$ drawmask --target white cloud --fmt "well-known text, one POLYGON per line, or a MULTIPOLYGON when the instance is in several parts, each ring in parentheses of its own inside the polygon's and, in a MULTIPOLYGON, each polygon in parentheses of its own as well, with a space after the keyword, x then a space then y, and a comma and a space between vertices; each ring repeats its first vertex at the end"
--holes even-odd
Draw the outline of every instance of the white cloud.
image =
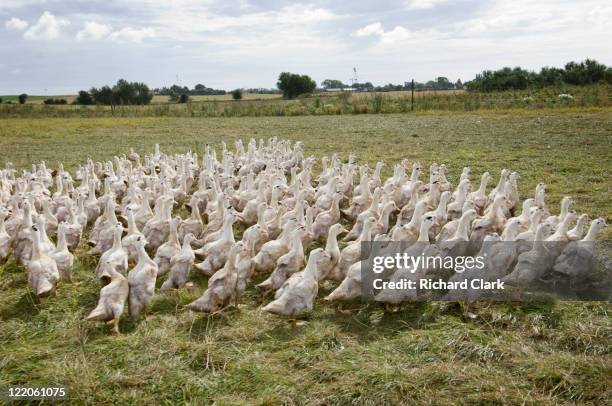
POLYGON ((92 21, 88 21, 84 23, 82 30, 78 31, 76 38, 78 40, 99 40, 105 38, 111 31, 111 25, 102 24, 92 21))
POLYGON ((149 38, 155 37, 156 33, 154 29, 150 27, 147 27, 139 29, 128 27, 126 27, 118 31, 113 32, 109 37, 112 40, 118 42, 126 42, 141 43, 144 39, 149 38))
POLYGON ((37 22, 28 29, 24 34, 24 38, 28 40, 51 40, 57 38, 60 34, 61 28, 70 24, 65 20, 56 18, 53 14, 46 10, 40 17, 37 22))
POLYGON ((355 31, 354 36, 361 37, 374 36, 380 39, 381 43, 388 44, 392 44, 410 39, 414 37, 414 34, 406 28, 400 26, 396 26, 392 31, 385 31, 381 23, 377 22, 372 24, 367 25, 355 31))
POLYGON ((411 0, 407 2, 407 7, 410 9, 420 10, 425 9, 430 9, 437 5, 446 1, 447 0, 411 0))
POLYGON ((354 35, 360 37, 371 36, 373 35, 380 36, 384 34, 384 30, 381 23, 380 22, 376 22, 365 26, 355 32, 354 35))
POLYGON ((28 27, 28 23, 25 21, 15 17, 14 17, 5 22, 5 26, 7 29, 21 31, 19 30, 23 30, 28 27))

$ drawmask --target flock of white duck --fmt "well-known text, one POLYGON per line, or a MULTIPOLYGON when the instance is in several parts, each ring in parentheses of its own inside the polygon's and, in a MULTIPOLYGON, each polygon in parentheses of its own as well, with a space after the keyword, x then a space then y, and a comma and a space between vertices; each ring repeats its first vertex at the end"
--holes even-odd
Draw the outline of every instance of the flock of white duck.
MULTIPOLYGON (((525 199, 519 214, 512 216, 520 204, 517 188, 518 174, 504 169, 495 187, 487 193, 487 186, 492 179, 489 173, 482 174, 478 188, 473 188, 470 168, 464 168, 455 191, 447 179, 447 166, 431 164, 427 183, 422 181, 423 166, 403 161, 395 166, 392 178, 381 180, 382 161, 373 170, 357 163, 353 154, 344 163, 337 154, 322 159, 322 169, 313 188, 314 157, 304 157, 301 144, 272 138, 265 142, 251 139, 246 148, 237 140, 234 153, 223 146, 219 161, 216 151, 207 145, 202 159, 195 153, 168 155, 158 149, 143 159, 134 151, 105 163, 89 160, 72 175, 60 165, 53 173, 43 162, 18 175, 10 164, 0 172, 0 265, 12 254, 16 263, 25 267, 31 291, 41 297, 55 292, 59 281, 70 281, 75 251, 86 234, 92 255, 100 255, 95 274, 102 283, 98 305, 87 318, 112 323, 115 334, 127 300, 131 317, 136 318, 151 305, 158 277, 166 277, 159 290, 188 288, 190 271, 210 276, 205 294, 186 307, 196 311, 214 312, 236 304, 249 285, 255 273, 268 275, 257 287, 266 292, 275 292, 273 301, 262 307, 264 311, 293 317, 312 310, 320 282, 329 280, 339 284, 326 299, 335 301, 350 300, 361 295, 361 241, 403 241, 419 243, 448 253, 456 243, 467 241, 522 241, 521 245, 499 245, 487 268, 494 275, 527 282, 542 275, 532 268, 542 257, 543 241, 592 241, 606 222, 601 218, 592 221, 587 231, 588 215, 575 216, 569 196, 563 199, 559 215, 551 214, 546 204, 545 184, 537 185, 534 198, 525 199), (176 215, 183 206, 191 212, 187 219, 176 215), (347 244, 341 251, 337 238, 344 233, 347 244), (317 241, 325 244, 318 248, 306 252, 317 241), (238 242, 234 230, 244 230, 238 242)), ((383 290, 376 299, 393 304, 403 299, 383 290)), ((579 249, 568 244, 549 261, 579 249)), ((561 266, 555 271, 572 273, 561 266)))

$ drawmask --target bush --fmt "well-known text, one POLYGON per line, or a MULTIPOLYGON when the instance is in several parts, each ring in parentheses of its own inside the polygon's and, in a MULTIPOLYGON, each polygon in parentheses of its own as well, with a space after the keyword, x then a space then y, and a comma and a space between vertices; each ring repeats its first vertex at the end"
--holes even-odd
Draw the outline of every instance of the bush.
POLYGON ((0 96, 0 104, 1 104, 3 100, 0 96))
POLYGON ((243 94, 241 89, 236 89, 231 92, 233 100, 238 100, 242 99, 243 94))
POLYGON ((67 100, 65 99, 56 99, 50 98, 43 101, 43 103, 47 105, 62 105, 67 104, 67 100))
POLYGON ((189 100, 189 95, 188 95, 184 93, 180 95, 178 99, 178 103, 187 103, 189 100))
POLYGON ((129 82, 121 78, 114 87, 104 86, 99 89, 93 87, 89 92, 85 91, 80 91, 79 96, 74 104, 87 104, 118 105, 148 105, 153 98, 153 94, 145 83, 137 82, 129 82), (83 98, 79 101, 82 93, 83 98))
POLYGON ((84 105, 92 105, 94 102, 94 100, 89 92, 82 90, 80 91, 79 91, 78 95, 74 102, 75 104, 84 105))
POLYGON ((19 103, 21 104, 25 104, 25 103, 27 99, 28 95, 24 93, 25 94, 20 94, 18 97, 19 103))
POLYGON ((291 99, 303 94, 312 93, 316 87, 316 82, 307 75, 302 75, 286 72, 284 72, 279 75, 277 86, 282 92, 284 98, 291 99))

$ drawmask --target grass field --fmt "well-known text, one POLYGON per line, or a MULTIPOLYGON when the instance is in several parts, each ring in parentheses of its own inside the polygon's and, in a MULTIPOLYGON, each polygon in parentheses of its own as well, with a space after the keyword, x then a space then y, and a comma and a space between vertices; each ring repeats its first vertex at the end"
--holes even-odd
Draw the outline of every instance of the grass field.
POLYGON ((477 111, 561 109, 610 108, 612 104, 612 85, 602 83, 588 86, 559 86, 540 89, 530 89, 487 93, 455 91, 418 92, 413 101, 409 92, 361 93, 327 93, 298 98, 293 100, 285 100, 276 95, 248 95, 244 100, 234 101, 225 96, 215 99, 196 98, 190 103, 169 103, 158 96, 151 105, 104 106, 100 105, 87 106, 73 105, 42 105, 40 101, 24 105, 10 104, 0 105, 0 118, 140 117, 238 117, 336 115, 385 114, 440 111, 477 111), (572 95, 572 99, 559 99, 560 93, 568 93, 572 95))
MULTIPOLYGON (((439 303, 406 304, 398 313, 386 314, 376 304, 352 303, 352 315, 338 313, 333 305, 317 300, 308 324, 293 330, 286 321, 260 312, 260 305, 267 302, 251 287, 239 308, 211 317, 186 312, 181 308, 202 293, 206 279, 197 279, 195 289, 156 295, 150 317, 138 323, 122 320, 120 337, 109 336, 107 326, 82 321, 97 301, 99 286, 92 273, 96 260, 80 255, 73 283, 60 286, 58 296, 37 304, 28 292, 24 271, 11 263, 0 269, 0 371, 0 383, 66 384, 75 403, 166 403, 177 402, 229 404, 475 404, 610 404, 612 400, 612 329, 609 303, 477 304, 474 319, 466 318, 456 305, 439 303)), ((0 165, 9 160, 21 168, 44 158, 51 168, 60 160, 71 170, 89 156, 99 161, 134 148, 139 152, 151 151, 156 142, 166 151, 203 150, 205 143, 233 145, 233 140, 275 136, 304 141, 306 153, 318 156, 355 151, 359 160, 374 165, 377 160, 386 160, 385 175, 390 175, 392 164, 403 158, 448 164, 455 185, 462 166, 471 166, 474 180, 486 169, 497 179, 502 167, 518 171, 521 197, 532 196, 537 181, 548 183, 549 203, 556 211, 562 195, 573 195, 577 212, 612 219, 612 109, 559 111, 546 110, 499 113, 413 114, 211 118, 126 118, 8 119, 0 121, 0 165)), ((321 287, 320 298, 333 290, 333 284, 321 287)), ((612 238, 609 227, 602 238, 612 238)))

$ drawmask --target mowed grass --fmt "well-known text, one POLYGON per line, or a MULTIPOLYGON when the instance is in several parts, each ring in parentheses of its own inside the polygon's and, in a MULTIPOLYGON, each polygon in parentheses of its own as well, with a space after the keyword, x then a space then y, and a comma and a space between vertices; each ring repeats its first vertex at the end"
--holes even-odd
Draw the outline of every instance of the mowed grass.
MULTIPOLYGON (((610 305, 606 303, 476 304, 473 318, 466 318, 458 305, 439 303, 409 303, 396 313, 386 314, 379 305, 356 302, 348 305, 351 314, 338 313, 335 305, 321 301, 335 286, 324 284, 306 325, 293 330, 285 320, 260 312, 260 306, 269 300, 250 287, 238 308, 211 317, 182 310, 184 305, 201 295, 207 279, 196 277, 195 289, 156 294, 151 316, 139 322, 121 321, 122 336, 110 337, 108 326, 82 321, 96 303, 100 286, 91 273, 96 260, 79 254, 73 283, 60 285, 57 296, 38 302, 28 293, 25 272, 11 262, 0 270, 0 349, 0 383, 68 385, 73 402, 131 403, 304 404, 570 404, 574 403, 609 404, 612 399, 610 377, 612 373, 610 305)), ((373 167, 377 160, 386 160, 385 177, 400 158, 448 164, 454 184, 463 166, 471 166, 475 184, 485 169, 497 178, 504 167, 519 171, 521 197, 531 196, 538 181, 548 183, 549 203, 556 211, 562 195, 574 196, 576 211, 611 219, 612 111, 593 111, 424 115, 382 115, 187 119, 162 118, 1 120, 0 125, 0 165, 9 159, 21 168, 44 158, 51 168, 60 160, 71 170, 89 156, 99 161, 128 151, 131 146, 143 155, 159 143, 165 152, 180 152, 190 148, 201 153, 206 142, 219 146, 223 140, 233 149, 233 140, 275 136, 304 141, 306 153, 319 157, 339 151, 345 159, 350 151, 373 167)), ((602 238, 612 237, 609 228, 602 238)))

